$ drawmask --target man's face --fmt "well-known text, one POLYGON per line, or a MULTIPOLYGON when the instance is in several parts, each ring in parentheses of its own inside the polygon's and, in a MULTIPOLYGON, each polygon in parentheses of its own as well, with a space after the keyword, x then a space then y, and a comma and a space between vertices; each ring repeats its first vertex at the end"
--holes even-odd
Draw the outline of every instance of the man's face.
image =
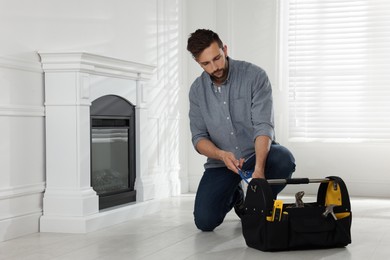
POLYGON ((227 48, 225 45, 222 49, 218 46, 217 42, 214 42, 200 54, 196 60, 205 71, 213 78, 215 82, 221 84, 226 80, 228 73, 228 69, 226 57, 227 57, 227 48))

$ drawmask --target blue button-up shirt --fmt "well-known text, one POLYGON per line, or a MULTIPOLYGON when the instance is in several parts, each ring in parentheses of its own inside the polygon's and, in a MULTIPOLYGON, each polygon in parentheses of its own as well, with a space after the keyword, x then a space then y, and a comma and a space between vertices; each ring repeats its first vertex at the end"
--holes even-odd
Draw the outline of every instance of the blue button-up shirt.
MULTIPOLYGON (((220 149, 234 153, 236 158, 245 158, 255 151, 254 142, 257 136, 268 136, 274 141, 274 130, 273 105, 271 84, 265 71, 256 65, 243 61, 239 61, 228 58, 229 66, 229 70, 227 79, 225 83, 219 86, 214 85, 209 75, 205 71, 195 80, 191 87, 189 95, 190 105, 189 117, 190 119, 190 127, 192 134, 192 142, 195 148, 198 142, 202 139, 208 139, 214 143, 220 149)), ((208 158, 204 168, 222 167, 225 166, 223 162, 219 160, 208 158)))

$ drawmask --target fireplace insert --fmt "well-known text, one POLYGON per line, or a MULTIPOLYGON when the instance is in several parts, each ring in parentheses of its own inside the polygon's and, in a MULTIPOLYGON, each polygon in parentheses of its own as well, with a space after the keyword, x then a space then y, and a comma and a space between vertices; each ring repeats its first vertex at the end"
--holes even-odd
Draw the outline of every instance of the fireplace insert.
POLYGON ((112 95, 108 95, 99 98, 93 101, 90 109, 91 123, 91 185, 99 197, 99 209, 107 208, 135 201, 136 199, 136 192, 134 189, 136 173, 135 156, 135 106, 118 96, 112 95))

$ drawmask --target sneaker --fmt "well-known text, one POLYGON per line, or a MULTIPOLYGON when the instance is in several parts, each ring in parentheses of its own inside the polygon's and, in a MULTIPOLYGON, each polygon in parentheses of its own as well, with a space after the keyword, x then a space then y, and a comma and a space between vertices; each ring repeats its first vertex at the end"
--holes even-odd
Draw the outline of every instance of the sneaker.
POLYGON ((235 214, 236 212, 237 216, 241 218, 244 212, 244 192, 242 188, 241 183, 237 186, 237 188, 236 193, 237 191, 239 195, 239 198, 234 206, 235 214))

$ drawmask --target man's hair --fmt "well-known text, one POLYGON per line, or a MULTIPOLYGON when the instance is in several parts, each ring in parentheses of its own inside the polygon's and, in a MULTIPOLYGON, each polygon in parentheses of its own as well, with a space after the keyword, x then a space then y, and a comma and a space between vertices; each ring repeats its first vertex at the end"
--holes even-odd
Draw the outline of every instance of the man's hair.
POLYGON ((192 33, 188 39, 187 46, 187 50, 192 54, 193 58, 197 59, 200 54, 214 42, 218 42, 217 43, 220 48, 223 48, 223 44, 217 33, 207 29, 199 29, 192 33))

